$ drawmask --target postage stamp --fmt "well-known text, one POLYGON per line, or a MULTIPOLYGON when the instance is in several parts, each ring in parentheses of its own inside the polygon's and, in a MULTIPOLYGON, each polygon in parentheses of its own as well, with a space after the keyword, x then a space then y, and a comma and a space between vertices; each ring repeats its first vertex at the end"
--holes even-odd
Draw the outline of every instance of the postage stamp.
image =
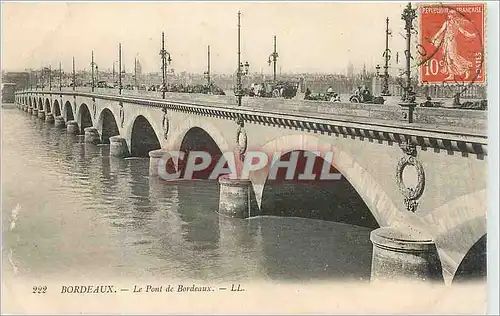
POLYGON ((466 84, 475 83, 484 84, 486 80, 485 63, 485 3, 440 4, 428 3, 419 5, 420 27, 420 36, 419 51, 422 58, 419 67, 421 83, 436 84, 455 82, 466 84))

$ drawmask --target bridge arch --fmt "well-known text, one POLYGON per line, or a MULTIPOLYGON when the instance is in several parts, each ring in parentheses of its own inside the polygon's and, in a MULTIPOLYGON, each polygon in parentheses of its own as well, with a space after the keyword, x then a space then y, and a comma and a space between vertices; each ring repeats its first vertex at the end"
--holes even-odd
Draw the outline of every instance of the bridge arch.
POLYGON ((480 259, 476 262, 481 266, 475 267, 480 271, 486 272, 486 262, 481 258, 485 245, 481 244, 487 233, 487 222, 486 217, 488 210, 486 188, 455 199, 439 207, 433 211, 424 218, 424 222, 428 228, 429 235, 433 236, 442 263, 444 275, 451 281, 466 279, 475 273, 471 270, 468 262, 472 258, 480 259))
POLYGON ((160 141, 157 135, 155 130, 150 122, 146 117, 142 115, 138 115, 132 122, 132 126, 130 129, 130 152, 131 156, 136 157, 149 157, 149 151, 160 149, 161 147, 160 141))
POLYGON ((208 132, 201 128, 196 126, 190 128, 184 135, 179 150, 184 153, 184 158, 179 161, 178 170, 182 179, 185 175, 185 167, 191 153, 191 152, 198 151, 208 153, 211 160, 209 165, 203 170, 194 172, 193 175, 188 177, 188 179, 209 179, 222 156, 222 152, 219 146, 212 136, 208 132))
MULTIPOLYGON (((194 116, 189 116, 184 120, 180 120, 178 126, 176 121, 175 127, 171 129, 164 147, 166 150, 179 151, 187 153, 192 150, 199 150, 209 152, 213 159, 212 164, 207 167, 203 172, 197 172, 192 176, 197 179, 207 179, 210 174, 223 153, 233 151, 219 129, 202 117, 194 116)), ((187 160, 186 155, 184 160, 179 162, 179 171, 182 179, 184 175, 184 164, 187 160)))
POLYGON ((43 110, 43 105, 41 96, 38 101, 38 110, 43 110))
POLYGON ((101 141, 106 144, 109 143, 109 138, 120 134, 115 115, 113 113, 109 108, 105 108, 100 112, 97 124, 97 128, 101 137, 101 141))
POLYGON ((32 101, 31 106, 31 107, 36 108, 37 106, 37 102, 36 97, 34 97, 30 100, 32 101))
MULTIPOLYGON (((324 142, 314 135, 302 134, 291 134, 274 139, 267 143, 260 149, 266 153, 272 153, 276 152, 285 153, 297 151, 326 153, 327 152, 333 152, 333 167, 343 176, 356 192, 370 211, 379 226, 390 226, 393 217, 398 210, 392 201, 385 192, 380 184, 357 161, 341 148, 332 144, 324 142)), ((268 171, 258 171, 250 174, 250 178, 252 182, 259 207, 262 207, 262 199, 268 175, 268 171)))
POLYGON ((64 110, 63 108, 64 113, 64 117, 67 123, 68 120, 69 121, 74 120, 74 115, 72 106, 70 101, 66 101, 64 105, 64 110))
POLYGON ((45 99, 45 105, 44 109, 46 114, 52 113, 51 112, 51 103, 49 99, 47 99, 49 98, 45 99))
POLYGON ((171 150, 180 151, 182 144, 186 137, 189 131, 196 127, 206 132, 211 138, 222 152, 232 151, 232 149, 221 132, 216 126, 212 124, 202 117, 192 116, 185 120, 174 128, 176 129, 172 130, 169 135, 165 147, 166 149, 171 150))
POLYGON ((53 108, 54 117, 56 117, 61 116, 61 112, 59 102, 56 98, 54 101, 53 108))
POLYGON ((78 112, 77 117, 78 125, 80 128, 81 133, 83 133, 85 128, 94 126, 93 125, 92 117, 88 106, 84 103, 82 103, 79 108, 77 114, 78 112))

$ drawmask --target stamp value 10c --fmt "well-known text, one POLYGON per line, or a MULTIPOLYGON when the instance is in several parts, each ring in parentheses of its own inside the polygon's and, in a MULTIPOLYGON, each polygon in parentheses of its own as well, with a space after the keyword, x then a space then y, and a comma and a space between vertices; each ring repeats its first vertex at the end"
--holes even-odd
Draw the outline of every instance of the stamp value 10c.
POLYGON ((486 83, 485 62, 485 3, 461 3, 459 4, 421 4, 418 9, 420 21, 420 32, 418 49, 421 59, 419 66, 420 82, 430 84, 452 83, 463 84, 471 84, 475 83, 482 84, 486 83))

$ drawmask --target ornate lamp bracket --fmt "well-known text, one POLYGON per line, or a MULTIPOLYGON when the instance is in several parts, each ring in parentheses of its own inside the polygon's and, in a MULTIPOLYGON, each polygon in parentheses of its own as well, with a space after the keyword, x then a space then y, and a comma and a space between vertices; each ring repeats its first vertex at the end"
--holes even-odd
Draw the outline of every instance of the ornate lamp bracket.
POLYGON ((239 155, 240 160, 244 160, 244 155, 247 149, 247 135, 246 131, 244 127, 244 121, 242 117, 238 115, 237 119, 237 123, 238 127, 236 133, 236 142, 237 148, 239 155))
POLYGON ((164 138, 166 139, 168 138, 169 126, 169 121, 167 115, 167 108, 165 107, 162 108, 163 116, 162 125, 164 132, 164 138))
POLYGON ((96 117, 96 109, 97 111, 96 105, 96 101, 95 97, 92 97, 92 100, 93 104, 92 102, 93 112, 93 116, 95 120, 96 117))
POLYGON ((120 122, 121 128, 123 128, 124 122, 124 111, 123 102, 121 101, 119 101, 120 111, 119 109, 120 118, 120 122))
POLYGON ((397 165, 396 172, 396 182, 399 190, 402 194, 404 198, 404 203, 407 211, 415 213, 419 204, 418 199, 422 196, 425 185, 425 176, 424 169, 420 161, 416 158, 417 152, 415 144, 411 143, 410 139, 407 139, 406 142, 401 143, 400 147, 405 154, 405 156, 401 157, 397 165), (407 187, 403 180, 403 175, 404 169, 408 166, 412 166, 416 169, 417 177, 417 183, 415 187, 407 187))

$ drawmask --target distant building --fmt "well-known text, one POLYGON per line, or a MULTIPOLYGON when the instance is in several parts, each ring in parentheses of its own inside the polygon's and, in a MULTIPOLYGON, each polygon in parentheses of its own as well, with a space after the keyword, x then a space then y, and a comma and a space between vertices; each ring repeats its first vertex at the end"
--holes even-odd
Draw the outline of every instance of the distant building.
POLYGON ((2 83, 14 83, 16 86, 15 90, 22 90, 28 88, 30 83, 30 76, 29 72, 3 72, 2 75, 2 83))
POLYGON ((352 63, 350 62, 349 61, 347 68, 347 77, 351 78, 354 77, 354 67, 352 63))
POLYGON ((142 75, 142 67, 139 59, 137 59, 136 62, 136 72, 138 76, 138 77, 142 75))

